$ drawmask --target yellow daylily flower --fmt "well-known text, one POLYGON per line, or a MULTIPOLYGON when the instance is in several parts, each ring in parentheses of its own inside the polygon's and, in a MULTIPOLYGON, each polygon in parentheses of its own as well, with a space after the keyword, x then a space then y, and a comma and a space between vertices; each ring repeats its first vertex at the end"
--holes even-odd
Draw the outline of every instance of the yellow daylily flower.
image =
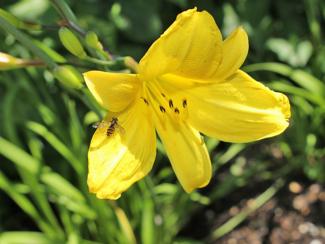
POLYGON ((153 44, 139 63, 137 74, 114 73, 97 71, 90 71, 84 74, 87 86, 100 104, 109 111, 108 115, 97 129, 92 139, 89 151, 89 168, 88 183, 90 191, 97 194, 97 198, 116 199, 134 183, 144 177, 152 168, 156 154, 156 130, 163 144, 176 175, 186 192, 206 186, 211 178, 211 164, 208 151, 200 133, 229 142, 248 142, 278 135, 287 128, 290 115, 290 106, 286 95, 272 91, 239 69, 246 57, 248 50, 248 40, 246 32, 240 26, 224 41, 212 16, 206 12, 199 12, 194 8, 179 14, 175 22, 153 44))

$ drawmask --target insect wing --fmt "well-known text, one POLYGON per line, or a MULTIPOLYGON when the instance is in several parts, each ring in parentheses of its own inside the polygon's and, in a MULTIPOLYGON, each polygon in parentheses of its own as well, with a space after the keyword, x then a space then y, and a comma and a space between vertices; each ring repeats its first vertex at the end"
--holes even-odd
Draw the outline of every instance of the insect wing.
POLYGON ((120 134, 123 135, 125 134, 125 130, 122 126, 118 124, 116 129, 119 130, 120 134))
POLYGON ((107 122, 103 121, 99 121, 95 123, 91 126, 96 129, 99 128, 105 128, 103 127, 107 126, 107 122))

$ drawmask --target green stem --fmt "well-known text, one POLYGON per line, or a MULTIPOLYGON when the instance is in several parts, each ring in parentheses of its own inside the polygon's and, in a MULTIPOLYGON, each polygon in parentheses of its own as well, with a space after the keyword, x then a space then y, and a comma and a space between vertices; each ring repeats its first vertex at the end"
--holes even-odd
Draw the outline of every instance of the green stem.
POLYGON ((92 95, 88 89, 83 88, 82 91, 82 95, 79 94, 81 93, 77 93, 81 99, 85 104, 89 106, 90 109, 96 113, 99 117, 100 118, 102 118, 102 109, 98 103, 97 103, 92 95))
MULTIPOLYGON (((75 31, 80 35, 83 37, 85 37, 87 33, 86 31, 82 29, 79 25, 76 17, 69 6, 65 1, 61 0, 50 0, 55 9, 57 9, 57 10, 66 23, 66 26, 69 27, 75 31)), ((94 56, 96 56, 96 54, 91 48, 87 50, 94 56)), ((112 55, 107 51, 109 60, 110 59, 112 59, 112 55)), ((98 63, 97 61, 97 64, 107 65, 108 64, 98 63)), ((95 60, 94 63, 96 63, 95 60)))
POLYGON ((90 57, 86 57, 85 60, 96 64, 104 65, 113 66, 111 65, 116 65, 116 61, 107 61, 94 58, 90 57))
POLYGON ((68 26, 70 27, 82 35, 84 35, 86 34, 84 30, 77 24, 77 19, 74 14, 71 10, 69 6, 62 0, 51 0, 52 5, 56 8, 59 13, 64 20, 67 21, 68 26))
POLYGON ((231 231, 241 223, 252 213, 262 206, 274 196, 281 188, 284 184, 284 180, 280 178, 271 186, 264 192, 255 199, 254 198, 253 204, 229 220, 214 231, 211 236, 213 240, 217 239, 223 236, 231 231))
POLYGON ((35 66, 37 67, 42 66, 46 66, 46 64, 41 60, 36 59, 34 60, 22 60, 21 64, 24 66, 31 66, 35 67, 35 66))
POLYGON ((57 66, 56 64, 43 50, 39 49, 27 35, 19 30, 14 26, 8 22, 3 18, 0 15, 0 27, 6 31, 7 32, 11 34, 20 42, 27 48, 36 56, 43 60, 46 65, 51 69, 53 69, 57 66))

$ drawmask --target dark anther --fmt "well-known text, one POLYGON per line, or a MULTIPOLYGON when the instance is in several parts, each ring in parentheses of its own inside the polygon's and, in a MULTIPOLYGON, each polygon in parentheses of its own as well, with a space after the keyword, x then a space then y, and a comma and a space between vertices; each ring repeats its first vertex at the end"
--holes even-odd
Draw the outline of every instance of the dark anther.
POLYGON ((161 112, 165 113, 165 108, 162 106, 159 107, 161 112))
POLYGON ((173 101, 171 100, 169 100, 169 107, 172 108, 173 108, 173 101))
POLYGON ((164 97, 165 97, 167 96, 163 93, 160 94, 164 97))
POLYGON ((182 104, 184 109, 185 108, 187 107, 187 101, 188 100, 184 99, 182 104))
POLYGON ((141 98, 147 106, 148 104, 149 106, 149 104, 148 100, 142 97, 141 98))
POLYGON ((176 108, 174 110, 175 113, 179 114, 179 110, 180 109, 176 108))

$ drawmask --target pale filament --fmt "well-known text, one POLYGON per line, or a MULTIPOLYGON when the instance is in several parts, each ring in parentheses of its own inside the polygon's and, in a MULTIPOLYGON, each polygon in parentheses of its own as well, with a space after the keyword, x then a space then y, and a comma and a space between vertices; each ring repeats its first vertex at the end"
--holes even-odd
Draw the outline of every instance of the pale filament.
POLYGON ((165 116, 169 116, 169 118, 173 120, 178 122, 183 121, 188 117, 187 103, 187 99, 177 99, 176 102, 171 98, 169 97, 167 92, 156 82, 148 82, 146 85, 148 95, 150 102, 150 104, 152 104, 154 111, 157 113, 158 117, 165 116))

